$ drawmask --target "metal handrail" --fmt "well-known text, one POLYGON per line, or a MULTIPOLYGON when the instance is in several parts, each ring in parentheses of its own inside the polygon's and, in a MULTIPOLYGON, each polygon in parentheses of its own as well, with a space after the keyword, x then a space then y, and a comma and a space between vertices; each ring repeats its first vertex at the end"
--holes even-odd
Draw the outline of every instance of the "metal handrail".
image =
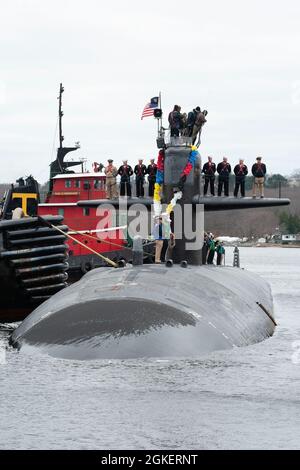
POLYGON ((159 132, 159 137, 164 139, 165 145, 167 147, 173 146, 178 147, 187 147, 192 145, 195 145, 198 149, 201 143, 201 129, 199 130, 197 142, 193 143, 193 137, 182 135, 175 137, 170 135, 171 133, 170 128, 168 129, 162 128, 159 132))

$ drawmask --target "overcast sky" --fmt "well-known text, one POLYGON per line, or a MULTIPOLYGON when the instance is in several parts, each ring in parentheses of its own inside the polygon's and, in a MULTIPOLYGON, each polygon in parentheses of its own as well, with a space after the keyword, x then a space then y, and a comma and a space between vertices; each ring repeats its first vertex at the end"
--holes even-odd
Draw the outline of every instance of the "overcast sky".
POLYGON ((141 157, 146 160, 157 155, 156 142, 156 122, 152 117, 141 120, 142 110, 147 101, 161 90, 165 124, 168 113, 175 103, 187 112, 197 105, 208 110, 208 121, 203 130, 201 152, 205 160, 210 153, 217 161, 227 154, 233 164, 241 156, 251 165, 257 155, 262 155, 270 172, 289 173, 300 166, 300 0, 221 1, 115 0, 110 2, 97 0, 0 0, 0 61, 1 65, 0 88, 0 154, 1 164, 0 182, 11 182, 19 176, 31 173, 41 182, 47 181, 50 161, 54 158, 53 148, 55 127, 57 120, 57 100, 59 83, 63 82, 65 88, 63 108, 65 144, 70 146, 79 139, 81 147, 76 156, 88 158, 88 170, 93 161, 104 162, 111 156, 118 165, 125 156, 132 164, 141 157))

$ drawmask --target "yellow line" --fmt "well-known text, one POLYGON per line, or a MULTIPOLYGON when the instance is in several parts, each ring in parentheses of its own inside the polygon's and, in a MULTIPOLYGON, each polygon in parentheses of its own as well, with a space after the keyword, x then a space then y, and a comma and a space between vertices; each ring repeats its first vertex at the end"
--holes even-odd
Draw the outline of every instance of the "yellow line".
POLYGON ((86 245, 60 229, 52 224, 50 224, 52 228, 56 229, 58 231, 64 235, 77 243, 86 249, 90 251, 105 261, 112 266, 116 268, 118 268, 118 264, 114 262, 108 258, 102 255, 86 245))

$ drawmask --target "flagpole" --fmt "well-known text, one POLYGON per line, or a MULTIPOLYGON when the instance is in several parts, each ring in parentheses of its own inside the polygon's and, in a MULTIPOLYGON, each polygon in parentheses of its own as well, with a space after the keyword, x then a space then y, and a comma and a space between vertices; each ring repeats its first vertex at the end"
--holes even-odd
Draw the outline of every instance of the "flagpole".
MULTIPOLYGON (((161 90, 159 93, 159 108, 162 109, 161 104, 161 90)), ((160 122, 161 120, 160 127, 161 129, 162 125, 162 117, 161 115, 160 122)))
MULTIPOLYGON (((161 119, 157 118, 157 126, 158 124, 157 131, 157 135, 159 138, 160 130, 160 126, 159 122, 160 120, 161 119)), ((161 97, 160 96, 160 92, 159 95, 158 108, 160 108, 160 101, 161 97)))

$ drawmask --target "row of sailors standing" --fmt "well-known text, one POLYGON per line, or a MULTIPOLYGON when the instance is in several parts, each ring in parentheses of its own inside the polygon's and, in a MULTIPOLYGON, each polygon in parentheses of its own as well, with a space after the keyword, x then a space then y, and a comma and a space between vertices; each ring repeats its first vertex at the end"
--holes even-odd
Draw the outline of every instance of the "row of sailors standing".
MULTIPOLYGON (((212 157, 208 157, 208 162, 204 164, 202 171, 204 175, 205 184, 204 185, 204 196, 206 196, 208 191, 208 187, 210 187, 210 192, 213 197, 215 194, 215 173, 218 172, 218 196, 222 196, 223 190, 225 196, 229 196, 229 178, 232 171, 231 166, 228 161, 227 157, 224 157, 222 162, 217 165, 212 161, 212 157)), ((253 192, 253 196, 255 199, 258 188, 260 197, 264 198, 264 183, 267 170, 265 165, 262 161, 262 157, 257 157, 256 162, 252 167, 252 174, 254 177, 253 192)), ((248 173, 248 169, 243 159, 240 159, 238 164, 234 167, 235 181, 234 196, 237 197, 240 190, 241 193, 241 197, 245 197, 245 180, 248 173)))
MULTIPOLYGON (((128 160, 123 160, 123 164, 118 169, 113 164, 113 160, 109 158, 108 164, 105 168, 107 199, 113 199, 118 197, 117 183, 116 179, 119 174, 120 178, 120 196, 126 196, 131 197, 132 193, 131 182, 131 176, 135 173, 136 193, 136 197, 144 197, 144 184, 146 175, 148 175, 148 196, 153 198, 157 169, 154 159, 150 159, 150 163, 147 167, 143 162, 143 159, 139 159, 137 165, 133 168, 128 164, 128 160)), ((208 157, 208 162, 204 164, 202 171, 204 175, 204 196, 206 196, 209 188, 212 196, 215 196, 215 174, 218 173, 218 196, 222 196, 223 191, 225 196, 229 196, 229 178, 232 171, 231 166, 228 161, 227 157, 224 157, 222 162, 217 165, 212 161, 212 157, 208 157)), ((252 167, 252 173, 254 177, 253 193, 253 197, 256 197, 256 193, 258 188, 260 197, 264 198, 264 184, 266 172, 266 165, 261 161, 262 157, 257 157, 256 162, 252 167)), ((245 180, 248 173, 248 169, 243 159, 240 159, 238 164, 234 167, 235 183, 234 196, 237 197, 240 190, 242 197, 245 197, 245 180)))
POLYGON ((149 197, 153 197, 155 181, 156 181, 157 166, 154 159, 150 159, 150 164, 147 166, 143 164, 143 159, 139 159, 137 165, 135 165, 134 169, 128 164, 128 160, 123 160, 123 164, 118 169, 113 164, 113 160, 109 158, 108 164, 105 168, 104 172, 106 176, 106 190, 108 199, 113 199, 118 197, 117 183, 116 179, 119 174, 120 178, 120 196, 126 196, 131 197, 132 193, 131 182, 131 176, 135 173, 136 193, 136 197, 144 197, 144 184, 146 175, 148 175, 148 182, 149 184, 148 189, 149 197))

